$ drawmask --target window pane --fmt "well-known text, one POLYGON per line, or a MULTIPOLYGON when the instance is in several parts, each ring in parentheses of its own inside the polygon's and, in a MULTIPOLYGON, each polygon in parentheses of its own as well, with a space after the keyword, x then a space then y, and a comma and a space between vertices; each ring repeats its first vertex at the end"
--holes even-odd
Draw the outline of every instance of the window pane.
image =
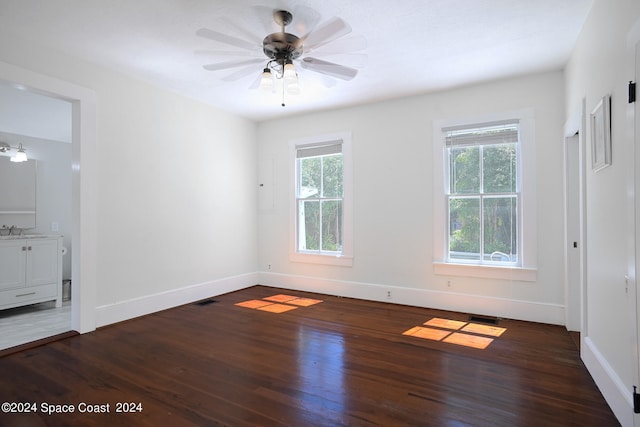
POLYGON ((480 171, 479 146, 472 147, 450 148, 450 184, 451 194, 457 194, 480 193, 480 171))
POLYGON ((517 199, 514 195, 513 197, 497 197, 485 198, 483 206, 484 220, 484 245, 485 259, 492 261, 506 261, 513 262, 517 261, 517 199))
POLYGON ((480 198, 450 198, 449 202, 450 224, 450 259, 457 259, 480 260, 480 198))
POLYGON ((319 250, 320 246, 320 201, 300 201, 298 207, 299 205, 298 219, 299 217, 299 231, 298 242, 299 250, 319 250))
POLYGON ((334 155, 322 157, 323 181, 323 197, 342 197, 343 167, 342 154, 334 155))
POLYGON ((484 193, 497 193, 516 192, 516 186, 517 167, 516 156, 516 144, 511 143, 509 144, 500 144, 485 146, 483 150, 483 175, 484 193))
POLYGON ((326 201, 322 203, 322 251, 341 251, 342 247, 342 201, 326 201))
POLYGON ((300 177, 298 193, 298 198, 317 197, 320 195, 321 181, 321 157, 315 157, 313 158, 305 158, 299 159, 299 165, 300 177))

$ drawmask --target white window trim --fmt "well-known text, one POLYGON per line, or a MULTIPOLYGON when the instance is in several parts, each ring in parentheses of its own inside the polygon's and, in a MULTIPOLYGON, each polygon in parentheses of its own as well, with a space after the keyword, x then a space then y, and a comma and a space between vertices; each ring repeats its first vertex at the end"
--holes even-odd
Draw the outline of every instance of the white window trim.
POLYGON ((295 262, 342 266, 350 267, 353 263, 353 182, 352 159, 352 137, 350 132, 340 132, 336 133, 314 136, 289 141, 290 189, 290 200, 289 245, 290 261, 295 262), (296 162, 296 154, 298 149, 306 146, 313 145, 327 141, 335 141, 342 140, 343 169, 343 250, 341 255, 306 253, 297 251, 296 241, 297 237, 296 190, 297 183, 296 162))
POLYGON ((438 120, 433 122, 433 263, 435 274, 453 276, 487 278, 526 281, 537 281, 537 245, 536 182, 536 164, 534 114, 532 109, 522 109, 460 119, 438 120), (496 122, 510 119, 518 120, 520 125, 521 183, 521 200, 519 218, 522 227, 520 237, 521 261, 518 266, 504 265, 506 266, 457 263, 448 261, 446 244, 448 231, 445 187, 446 179, 446 169, 445 136, 442 129, 451 127, 496 122))

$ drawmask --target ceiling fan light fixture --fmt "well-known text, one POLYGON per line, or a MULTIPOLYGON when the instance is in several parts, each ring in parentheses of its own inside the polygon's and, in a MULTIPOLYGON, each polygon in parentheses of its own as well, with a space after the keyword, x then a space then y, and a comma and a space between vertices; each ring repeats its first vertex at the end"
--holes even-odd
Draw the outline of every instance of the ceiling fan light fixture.
POLYGON ((273 76, 270 69, 268 68, 264 68, 260 82, 260 89, 264 91, 271 91, 273 88, 273 76))
POLYGON ((285 81, 290 82, 297 81, 297 75, 294 64, 291 60, 287 60, 285 63, 284 67, 283 76, 285 80, 285 81))

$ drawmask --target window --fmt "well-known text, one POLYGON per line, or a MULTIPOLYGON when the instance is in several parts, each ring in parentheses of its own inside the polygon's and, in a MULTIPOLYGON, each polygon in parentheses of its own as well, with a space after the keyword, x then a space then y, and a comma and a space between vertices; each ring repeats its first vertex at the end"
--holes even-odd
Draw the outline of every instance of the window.
POLYGON ((297 249, 301 252, 307 251, 316 253, 341 254, 343 245, 342 240, 343 220, 342 216, 343 194, 343 160, 341 142, 335 141, 328 145, 299 148, 297 152, 297 223, 298 238, 297 243, 297 249))
POLYGON ((351 213, 349 196, 351 183, 350 170, 350 135, 343 134, 292 142, 295 176, 293 218, 293 245, 292 258, 296 261, 351 265, 351 213))
POLYGON ((520 243, 521 229, 519 215, 520 210, 519 135, 519 125, 517 121, 442 129, 445 135, 446 181, 446 203, 448 223, 447 261, 454 262, 495 265, 520 265, 520 243))

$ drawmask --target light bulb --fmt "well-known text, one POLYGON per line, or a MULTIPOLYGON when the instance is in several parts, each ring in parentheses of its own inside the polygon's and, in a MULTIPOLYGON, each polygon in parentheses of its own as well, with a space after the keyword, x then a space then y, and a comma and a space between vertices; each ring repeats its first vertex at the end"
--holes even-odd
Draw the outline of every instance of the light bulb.
POLYGON ((260 83, 260 89, 264 91, 271 91, 273 87, 273 78, 271 72, 268 67, 263 70, 263 71, 260 83))
POLYGON ((294 65, 291 61, 287 61, 289 62, 285 63, 283 74, 284 79, 288 82, 293 81, 297 81, 297 74, 294 65))

